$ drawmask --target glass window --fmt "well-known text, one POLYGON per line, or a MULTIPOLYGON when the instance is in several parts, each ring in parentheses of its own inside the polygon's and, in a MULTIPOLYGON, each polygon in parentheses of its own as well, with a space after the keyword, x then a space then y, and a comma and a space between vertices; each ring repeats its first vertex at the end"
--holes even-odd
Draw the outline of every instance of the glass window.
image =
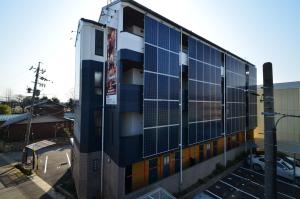
POLYGON ((104 41, 104 35, 103 31, 97 30, 96 28, 95 33, 95 55, 103 56, 103 55, 104 47, 103 49, 104 41))

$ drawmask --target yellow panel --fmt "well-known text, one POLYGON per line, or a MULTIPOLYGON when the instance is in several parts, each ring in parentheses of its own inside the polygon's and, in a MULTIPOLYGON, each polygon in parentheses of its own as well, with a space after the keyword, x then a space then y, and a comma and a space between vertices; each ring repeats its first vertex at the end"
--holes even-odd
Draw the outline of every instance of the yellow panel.
MULTIPOLYGON (((142 161, 137 163, 136 163, 132 165, 132 189, 135 190, 143 186, 145 186, 147 181, 145 181, 145 162, 147 161, 142 161)), ((148 177, 148 174, 147 175, 148 177)))

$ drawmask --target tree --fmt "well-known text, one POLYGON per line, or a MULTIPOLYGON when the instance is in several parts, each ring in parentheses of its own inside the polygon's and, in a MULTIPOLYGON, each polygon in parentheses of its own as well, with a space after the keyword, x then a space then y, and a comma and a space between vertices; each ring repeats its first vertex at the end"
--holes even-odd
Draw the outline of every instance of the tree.
POLYGON ((10 106, 9 106, 5 104, 0 104, 0 114, 11 114, 11 110, 12 111, 10 106))
POLYGON ((59 104, 60 102, 58 98, 54 97, 53 96, 51 100, 54 104, 55 103, 59 104))
POLYGON ((66 106, 71 110, 69 111, 74 112, 74 100, 71 98, 69 98, 68 103, 67 101, 66 106))
POLYGON ((40 98, 40 101, 44 101, 48 100, 48 97, 46 96, 42 96, 44 97, 40 98))

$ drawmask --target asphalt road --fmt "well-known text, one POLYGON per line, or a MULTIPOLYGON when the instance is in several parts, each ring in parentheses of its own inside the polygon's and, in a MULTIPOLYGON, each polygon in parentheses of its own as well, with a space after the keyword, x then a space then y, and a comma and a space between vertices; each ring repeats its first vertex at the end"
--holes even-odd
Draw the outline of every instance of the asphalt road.
POLYGON ((58 180, 62 177, 71 166, 71 155, 70 157, 71 146, 67 145, 68 146, 52 147, 50 148, 45 151, 41 151, 38 156, 38 163, 39 161, 37 173, 44 181, 46 181, 49 185, 54 186, 58 180))
MULTIPOLYGON (((212 197, 218 199, 222 198, 227 199, 235 199, 239 198, 244 199, 264 199, 264 174, 256 172, 245 167, 240 167, 221 179, 204 191, 204 193, 212 197)), ((293 184, 286 180, 279 178, 277 181, 277 195, 278 199, 300 199, 300 187, 293 184)))
MULTIPOLYGON (((49 194, 42 189, 34 182, 27 177, 23 175, 19 170, 15 169, 12 165, 20 162, 21 152, 15 152, 11 153, 4 153, 0 154, 0 199, 35 199, 40 198, 44 199, 57 198, 55 197, 50 197, 49 194)), ((70 151, 71 147, 68 145, 64 146, 54 146, 50 148, 47 148, 42 151, 39 151, 38 169, 37 173, 40 178, 45 182, 51 186, 54 186, 70 167, 70 151)))

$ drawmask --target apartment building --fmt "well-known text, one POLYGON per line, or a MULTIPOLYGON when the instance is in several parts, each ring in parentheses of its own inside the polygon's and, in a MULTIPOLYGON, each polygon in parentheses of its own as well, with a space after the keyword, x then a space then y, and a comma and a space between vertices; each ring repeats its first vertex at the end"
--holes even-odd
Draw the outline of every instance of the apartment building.
POLYGON ((253 130, 257 124, 256 96, 248 95, 249 91, 256 92, 256 67, 247 61, 134 1, 128 0, 113 1, 102 9, 98 22, 85 19, 79 20, 76 42, 76 105, 74 129, 75 139, 72 158, 72 171, 79 198, 91 198, 103 194, 103 198, 135 198, 157 187, 162 187, 173 193, 178 192, 190 186, 213 171, 217 162, 224 165, 246 149, 248 141, 253 139, 253 130))

